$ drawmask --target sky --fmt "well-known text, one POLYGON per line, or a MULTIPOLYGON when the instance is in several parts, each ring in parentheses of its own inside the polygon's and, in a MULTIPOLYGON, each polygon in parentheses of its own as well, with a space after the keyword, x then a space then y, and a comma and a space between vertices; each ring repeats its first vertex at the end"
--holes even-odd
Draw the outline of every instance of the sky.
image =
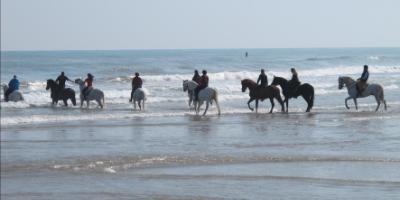
POLYGON ((396 0, 1 0, 1 50, 95 50, 118 49, 192 49, 215 48, 308 48, 331 47, 400 47, 400 1, 396 0))

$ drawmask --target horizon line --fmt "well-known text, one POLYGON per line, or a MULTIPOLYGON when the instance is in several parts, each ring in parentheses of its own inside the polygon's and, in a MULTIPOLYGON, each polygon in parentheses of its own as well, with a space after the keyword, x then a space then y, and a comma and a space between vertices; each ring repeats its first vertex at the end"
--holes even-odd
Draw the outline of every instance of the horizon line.
POLYGON ((35 49, 19 50, 0 50, 2 52, 37 52, 60 51, 161 51, 166 50, 164 51, 173 50, 250 50, 273 49, 359 49, 374 48, 378 49, 389 48, 400 48, 400 46, 352 46, 350 47, 254 47, 248 48, 242 47, 226 48, 220 47, 222 48, 216 47, 218 48, 123 48, 117 49, 119 48, 111 49, 41 49, 33 50, 35 49))

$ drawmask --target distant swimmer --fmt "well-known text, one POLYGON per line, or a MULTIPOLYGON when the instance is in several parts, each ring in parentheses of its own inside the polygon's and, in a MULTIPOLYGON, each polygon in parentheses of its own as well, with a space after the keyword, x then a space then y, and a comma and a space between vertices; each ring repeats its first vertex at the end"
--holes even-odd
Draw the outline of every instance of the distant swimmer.
POLYGON ((200 91, 201 90, 207 87, 208 87, 209 79, 207 75, 207 71, 205 70, 202 71, 202 76, 200 78, 200 82, 198 86, 195 90, 195 101, 198 101, 198 95, 200 91))
POLYGON ((14 75, 12 79, 10 81, 8 85, 8 89, 5 92, 5 101, 8 102, 9 100, 9 98, 8 98, 11 93, 17 90, 19 90, 19 84, 20 86, 19 80, 18 80, 16 75, 14 75))
POLYGON ((196 71, 195 69, 194 74, 192 78, 192 81, 194 81, 199 84, 200 82, 200 78, 201 78, 197 69, 196 71))
POLYGON ((369 77, 368 65, 364 65, 364 67, 363 72, 361 76, 357 81, 356 87, 357 91, 357 96, 361 96, 361 95, 367 86, 367 82, 369 77))
POLYGON ((245 57, 248 57, 248 52, 246 50, 245 55, 245 57))
POLYGON ((261 69, 261 73, 258 78, 257 82, 257 86, 258 85, 263 88, 268 86, 268 79, 264 69, 261 69))
POLYGON ((83 97, 85 101, 86 99, 86 98, 89 92, 92 88, 93 81, 94 77, 90 72, 89 74, 88 72, 87 77, 84 82, 84 83, 86 87, 82 90, 83 97))
POLYGON ((74 82, 72 81, 66 76, 65 77, 65 73, 64 72, 60 72, 62 73, 57 77, 56 82, 60 87, 60 88, 64 89, 65 87, 65 83, 67 80, 71 82, 74 82))
POLYGON ((131 96, 129 102, 132 102, 133 99, 133 95, 136 89, 141 88, 142 88, 143 81, 142 80, 139 76, 139 73, 137 72, 135 72, 135 76, 132 80, 132 87, 131 96))

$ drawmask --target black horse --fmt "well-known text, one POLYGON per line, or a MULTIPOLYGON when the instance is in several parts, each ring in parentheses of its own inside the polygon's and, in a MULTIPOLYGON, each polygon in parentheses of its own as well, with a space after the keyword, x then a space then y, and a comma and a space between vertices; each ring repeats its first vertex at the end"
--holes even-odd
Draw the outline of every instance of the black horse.
POLYGON ((67 101, 69 98, 75 107, 76 103, 75 92, 73 89, 69 88, 61 88, 54 80, 50 79, 48 79, 47 82, 46 90, 47 90, 51 89, 51 93, 52 103, 53 105, 58 103, 58 100, 63 100, 65 106, 68 106, 67 101))
POLYGON ((294 97, 296 98, 301 95, 307 103, 308 105, 306 111, 306 112, 310 112, 311 108, 313 107, 314 99, 314 90, 313 86, 307 83, 302 84, 298 86, 298 87, 291 90, 289 86, 289 81, 284 78, 280 77, 274 77, 273 81, 272 81, 271 85, 280 85, 282 89, 282 92, 284 96, 285 97, 284 102, 286 102, 286 112, 288 112, 288 102, 290 98, 294 97))

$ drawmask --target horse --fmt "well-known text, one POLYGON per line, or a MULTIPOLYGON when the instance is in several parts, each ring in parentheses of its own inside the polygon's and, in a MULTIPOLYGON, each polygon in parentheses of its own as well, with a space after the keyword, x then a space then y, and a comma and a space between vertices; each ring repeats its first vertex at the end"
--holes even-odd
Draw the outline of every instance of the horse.
POLYGON ((253 81, 249 79, 245 79, 241 81, 242 88, 242 92, 245 92, 248 87, 249 89, 249 94, 250 98, 248 102, 247 101, 248 107, 252 112, 255 109, 251 108, 250 103, 254 100, 256 100, 255 106, 256 114, 258 111, 258 104, 259 100, 263 101, 264 100, 268 98, 269 98, 272 106, 269 113, 272 113, 275 104, 274 102, 274 98, 278 100, 278 101, 281 105, 282 109, 282 112, 284 112, 284 105, 282 99, 280 95, 280 89, 275 86, 270 86, 264 87, 264 88, 259 86, 253 81))
POLYGON ((197 86, 198 86, 197 82, 193 81, 184 80, 183 83, 183 90, 184 92, 188 91, 188 99, 189 97, 188 104, 189 108, 191 107, 192 101, 194 104, 193 100, 194 102, 194 91, 197 86))
MULTIPOLYGON (((87 108, 89 108, 89 104, 91 100, 95 100, 102 109, 105 103, 104 95, 103 91, 93 88, 86 91, 87 93, 86 98, 87 108)), ((83 91, 85 87, 85 82, 80 79, 79 78, 75 80, 75 83, 79 85, 80 91, 80 97, 81 105, 80 107, 82 108, 84 100, 84 98, 83 91)))
MULTIPOLYGON (((24 99, 22 93, 18 90, 14 90, 13 92, 9 94, 8 99, 8 101, 18 102, 19 101, 23 101, 24 99)), ((6 99, 6 95, 5 97, 6 91, 10 88, 5 84, 3 85, 4 99, 6 99)))
POLYGON ((347 109, 350 109, 347 103, 348 99, 353 99, 355 104, 356 110, 358 110, 357 99, 358 98, 363 98, 372 95, 374 96, 377 103, 377 107, 376 107, 375 111, 379 111, 378 110, 382 101, 384 104, 384 109, 387 110, 386 100, 384 98, 384 92, 383 87, 379 84, 373 84, 375 83, 368 84, 364 91, 359 95, 357 90, 356 85, 357 82, 351 78, 346 76, 340 76, 338 79, 338 89, 342 89, 344 85, 345 85, 348 91, 349 96, 345 100, 345 105, 347 109))
POLYGON ((286 104, 286 112, 288 112, 289 99, 293 97, 297 98, 300 94, 307 103, 307 105, 306 112, 310 112, 313 106, 314 102, 314 87, 311 85, 307 83, 302 84, 298 86, 295 90, 291 91, 289 88, 289 81, 282 77, 275 77, 275 75, 271 84, 272 85, 278 85, 282 88, 282 92, 285 98, 284 101, 286 104))
POLYGON ((194 96, 195 94, 194 90, 197 88, 198 84, 194 81, 189 80, 184 80, 183 83, 183 90, 184 92, 189 91, 189 107, 192 101, 193 101, 195 110, 196 114, 199 114, 200 108, 202 104, 206 101, 206 107, 203 116, 207 114, 206 113, 209 107, 209 104, 212 104, 212 101, 215 101, 218 111, 218 115, 222 114, 221 113, 219 104, 218 99, 218 94, 217 90, 213 88, 207 87, 199 91, 198 97, 198 101, 194 100, 194 96))
POLYGON ((58 100, 63 100, 65 106, 69 106, 68 105, 67 101, 69 98, 74 106, 76 105, 75 91, 73 89, 69 88, 61 88, 54 80, 50 79, 47 80, 46 90, 52 89, 51 90, 52 105, 59 103, 58 102, 58 100))
POLYGON ((146 95, 145 91, 141 88, 137 88, 133 94, 133 99, 132 97, 133 101, 135 111, 136 109, 136 101, 138 105, 140 110, 142 110, 141 102, 142 100, 143 106, 143 110, 145 109, 145 105, 146 95))

